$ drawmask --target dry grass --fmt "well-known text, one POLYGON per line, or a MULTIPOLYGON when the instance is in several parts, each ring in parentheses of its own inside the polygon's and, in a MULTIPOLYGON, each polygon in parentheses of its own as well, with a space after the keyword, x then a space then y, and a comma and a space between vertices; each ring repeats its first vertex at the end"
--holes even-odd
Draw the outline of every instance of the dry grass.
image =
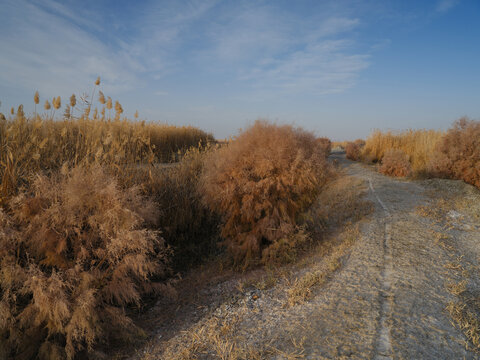
MULTIPOLYGON (((176 267, 180 266, 181 251, 174 259, 171 255, 171 247, 186 249, 188 245, 197 244, 184 253, 204 255, 203 240, 210 248, 215 240, 216 224, 208 209, 200 205, 199 196, 195 197, 204 148, 212 135, 191 127, 177 127, 122 119, 123 107, 100 93, 99 101, 104 107, 100 112, 94 108, 92 99, 99 82, 97 78, 91 98, 72 96, 62 119, 55 119, 55 113, 63 105, 59 96, 46 104, 45 113, 26 118, 22 106, 8 118, 0 117, 0 357, 55 359, 72 358, 78 354, 89 354, 98 342, 106 345, 112 340, 127 340, 142 334, 126 314, 126 307, 139 306, 145 295, 166 288, 167 264, 173 260, 176 267), (159 161, 169 161, 182 158, 180 165, 168 168, 156 166, 159 161), (196 151, 187 149, 196 145, 196 151)), ((34 97, 35 106, 41 101, 37 92, 34 97)))
MULTIPOLYGON (((228 360, 253 359, 261 359, 266 355, 264 351, 260 351, 245 345, 241 337, 236 335, 242 316, 239 312, 230 317, 223 319, 212 317, 205 322, 192 328, 188 332, 184 333, 179 342, 173 342, 163 353, 160 359, 171 360, 186 360, 202 358, 228 360)), ((150 359, 147 354, 142 360, 150 359)))
MULTIPOLYGON (((471 348, 471 345, 473 345, 472 351, 480 352, 480 325, 478 313, 472 310, 472 305, 470 305, 466 302, 462 301, 457 302, 449 302, 446 308, 454 322, 454 326, 457 326, 464 334, 470 343, 465 344, 466 348, 471 348)), ((480 305, 477 300, 473 300, 473 307, 480 310, 480 305)))
POLYGON ((471 276, 471 270, 466 268, 473 265, 466 261, 464 254, 459 254, 456 248, 448 243, 452 243, 451 238, 446 232, 454 228, 449 212, 454 209, 462 209, 464 212, 467 208, 471 208, 476 199, 470 199, 465 204, 463 197, 460 204, 457 202, 459 194, 449 190, 448 194, 440 194, 442 198, 430 205, 417 208, 417 213, 421 216, 429 217, 433 222, 433 224, 441 227, 441 232, 431 230, 437 244, 450 253, 452 258, 456 253, 456 259, 445 264, 443 267, 455 276, 445 283, 445 287, 448 292, 457 298, 455 301, 451 301, 447 304, 446 309, 452 320, 452 325, 460 329, 466 337, 465 346, 468 349, 480 353, 480 302, 478 296, 468 288, 469 281, 468 280, 471 276))
POLYGON ((408 156, 413 172, 423 172, 426 168, 432 154, 444 134, 440 131, 430 130, 408 130, 396 133, 392 132, 382 132, 376 129, 367 139, 362 154, 362 159, 368 162, 381 162, 387 151, 391 149, 401 150, 408 156))
POLYGON ((287 291, 287 305, 292 306, 299 304, 309 299, 313 296, 314 289, 323 285, 332 277, 334 272, 340 268, 342 264, 342 259, 360 235, 358 226, 349 225, 340 236, 340 243, 334 245, 331 243, 325 244, 318 250, 321 251, 323 259, 320 268, 303 274, 302 277, 296 279, 292 285, 287 291))
MULTIPOLYGON (((120 116, 123 110, 117 101, 115 117, 108 116, 103 107, 101 116, 96 112, 90 114, 92 100, 84 98, 80 106, 73 95, 63 119, 54 119, 54 111, 61 106, 60 97, 55 98, 55 107, 42 114, 26 118, 21 105, 15 116, 8 118, 0 115, 0 206, 11 196, 16 194, 20 186, 27 184, 35 173, 58 170, 64 165, 71 167, 79 165, 97 163, 110 170, 121 174, 126 179, 133 166, 140 164, 152 164, 156 162, 168 162, 180 158, 179 153, 183 153, 190 148, 213 141, 213 137, 202 130, 191 127, 180 127, 129 120, 120 116), (73 116, 74 110, 78 117, 73 116)), ((36 93, 34 102, 38 102, 36 93)))
POLYGON ((219 317, 213 316, 189 329, 170 341, 168 345, 164 349, 152 348, 144 352, 141 359, 146 360, 160 359, 171 360, 209 359, 228 360, 260 360, 277 356, 282 359, 300 359, 304 358, 303 340, 296 341, 295 338, 287 339, 279 339, 271 338, 269 343, 253 345, 246 341, 245 333, 242 327, 242 322, 249 310, 245 307, 224 317, 219 317), (279 349, 273 345, 275 342, 290 343, 292 350, 288 352, 279 349))
MULTIPOLYGON (((364 162, 384 162, 385 156, 390 157, 387 162, 389 164, 388 169, 384 169, 389 175, 398 176, 408 176, 410 166, 412 175, 423 177, 435 177, 461 179, 470 184, 480 188, 480 169, 478 165, 480 161, 480 122, 471 120, 467 118, 460 118, 446 133, 433 130, 408 130, 400 132, 388 132, 374 131, 367 140, 364 148, 360 157, 364 162), (392 151, 397 151, 395 158, 393 160, 392 151), (400 156, 400 150, 405 154, 400 156), (390 156, 386 155, 390 151, 390 156), (409 161, 409 166, 405 163, 409 161)), ((354 145, 350 145, 350 154, 346 156, 352 159, 357 159, 357 149, 354 145)))

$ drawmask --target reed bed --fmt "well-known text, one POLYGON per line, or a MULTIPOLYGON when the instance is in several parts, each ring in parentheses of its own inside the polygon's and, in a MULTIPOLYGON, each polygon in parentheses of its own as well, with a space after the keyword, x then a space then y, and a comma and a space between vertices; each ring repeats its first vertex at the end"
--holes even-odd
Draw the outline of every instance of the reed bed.
POLYGON ((372 133, 367 139, 362 152, 362 159, 368 162, 381 162, 387 151, 391 149, 402 150, 408 156, 413 172, 421 172, 425 170, 430 159, 430 155, 435 151, 437 145, 444 135, 445 132, 433 130, 410 130, 412 129, 399 132, 391 132, 393 131, 384 132, 377 130, 372 133))
POLYGON ((94 118, 84 117, 55 120, 48 116, 36 116, 27 118, 22 112, 17 112, 16 116, 8 119, 0 116, 0 205, 8 197, 17 193, 18 188, 26 184, 33 175, 40 172, 50 172, 65 167, 72 167, 83 164, 98 164, 121 173, 138 165, 178 161, 182 154, 192 147, 202 146, 214 140, 210 134, 193 127, 181 127, 127 120, 94 118))

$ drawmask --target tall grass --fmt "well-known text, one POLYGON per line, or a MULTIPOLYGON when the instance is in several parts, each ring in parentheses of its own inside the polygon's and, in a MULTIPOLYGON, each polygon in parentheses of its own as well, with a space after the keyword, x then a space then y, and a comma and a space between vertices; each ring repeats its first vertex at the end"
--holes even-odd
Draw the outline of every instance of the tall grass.
POLYGON ((133 121, 126 119, 91 118, 84 115, 74 119, 70 112, 68 117, 61 120, 55 120, 48 114, 27 118, 19 110, 15 116, 10 118, 0 117, 0 204, 7 198, 15 193, 20 186, 24 185, 33 174, 40 172, 53 171, 65 166, 71 167, 83 164, 97 163, 120 172, 133 165, 177 161, 190 147, 214 141, 212 135, 193 127, 181 127, 133 121))
MULTIPOLYGON (((368 138, 359 158, 366 162, 381 162, 380 171, 386 174, 394 176, 407 176, 411 173, 415 176, 437 177, 463 180, 468 183, 480 188, 480 121, 476 121, 463 117, 455 122, 447 132, 432 130, 408 130, 396 133, 376 130, 368 138)), ((352 146, 350 152, 355 154, 359 151, 352 146)), ((357 156, 349 156, 353 159, 357 159, 357 156)))
POLYGON ((434 130, 411 130, 411 129, 395 133, 390 131, 388 132, 382 132, 378 130, 374 131, 367 139, 362 152, 362 158, 369 162, 381 162, 386 152, 391 149, 402 150, 408 156, 413 172, 419 172, 424 171, 430 159, 429 158, 434 151, 438 143, 444 134, 443 132, 434 130))

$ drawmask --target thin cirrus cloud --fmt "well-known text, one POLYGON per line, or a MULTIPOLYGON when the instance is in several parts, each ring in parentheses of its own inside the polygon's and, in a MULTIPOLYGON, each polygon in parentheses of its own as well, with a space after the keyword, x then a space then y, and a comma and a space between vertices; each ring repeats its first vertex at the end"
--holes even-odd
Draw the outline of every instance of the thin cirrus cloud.
POLYGON ((459 2, 459 0, 441 0, 437 2, 436 10, 437 12, 444 13, 450 10, 456 6, 459 2))
POLYGON ((4 36, 0 36, 0 48, 7 49, 0 58, 2 92, 11 87, 31 92, 37 89, 49 96, 60 94, 64 95, 88 89, 95 78, 100 74, 105 92, 113 94, 147 91, 153 94, 165 96, 175 94, 168 87, 173 84, 179 89, 188 88, 191 82, 201 82, 201 75, 209 74, 209 84, 229 82, 252 98, 261 94, 273 97, 280 95, 305 92, 317 94, 339 93, 354 86, 358 75, 369 66, 369 53, 357 49, 353 34, 362 24, 358 18, 343 15, 342 11, 322 10, 321 15, 290 12, 279 7, 274 3, 199 1, 181 2, 151 2, 139 3, 135 10, 116 19, 104 18, 100 9, 81 7, 77 4, 53 1, 6 0, 1 7, 7 21, 0 25, 4 36), (188 80, 176 80, 179 73, 191 74, 188 80))
MULTIPOLYGON (((216 60, 216 67, 227 69, 234 73, 239 81, 243 81, 250 86, 251 91, 259 91, 265 95, 269 93, 272 97, 282 94, 294 93, 306 91, 318 94, 334 93, 343 91, 354 85, 357 75, 369 65, 368 61, 369 55, 365 53, 357 53, 351 50, 355 45, 348 33, 360 25, 359 19, 333 15, 322 18, 306 18, 280 12, 270 6, 264 6, 231 11, 225 17, 229 22, 214 26, 210 29, 212 47, 205 50, 203 55, 212 60, 216 60)), ((253 97, 257 97, 257 93, 249 93, 253 97)))
POLYGON ((80 89, 89 89, 91 84, 99 73, 110 85, 111 89, 118 89, 127 88, 133 76, 121 61, 116 60, 112 49, 83 29, 90 26, 84 19, 73 22, 74 15, 66 8, 60 4, 52 1, 39 3, 20 0, 5 2, 2 6, 6 19, 1 26, 4 35, 0 37, 0 48, 4 49, 0 61, 0 78, 5 87, 12 88, 19 88, 31 92, 38 89, 45 95, 64 95, 80 89))
POLYGON ((341 92, 353 86, 358 73, 368 66, 368 55, 346 54, 342 51, 348 48, 349 42, 344 40, 328 40, 309 45, 302 50, 291 54, 285 59, 277 61, 252 71, 249 77, 256 79, 255 86, 267 90, 280 89, 284 92, 313 92, 317 94, 324 94, 341 92))

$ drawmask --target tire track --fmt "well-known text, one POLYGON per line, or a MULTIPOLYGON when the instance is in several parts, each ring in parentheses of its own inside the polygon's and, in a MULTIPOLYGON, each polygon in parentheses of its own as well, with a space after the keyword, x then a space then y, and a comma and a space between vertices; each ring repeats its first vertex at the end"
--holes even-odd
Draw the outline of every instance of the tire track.
POLYGON ((384 220, 383 254, 384 258, 384 264, 381 275, 380 308, 380 316, 377 333, 377 341, 375 347, 375 354, 374 359, 383 360, 392 359, 393 352, 392 349, 389 321, 392 311, 392 293, 391 293, 393 269, 393 261, 391 241, 391 227, 388 221, 391 214, 388 208, 379 197, 374 188, 371 179, 368 179, 370 189, 375 198, 382 208, 386 216, 384 220))

